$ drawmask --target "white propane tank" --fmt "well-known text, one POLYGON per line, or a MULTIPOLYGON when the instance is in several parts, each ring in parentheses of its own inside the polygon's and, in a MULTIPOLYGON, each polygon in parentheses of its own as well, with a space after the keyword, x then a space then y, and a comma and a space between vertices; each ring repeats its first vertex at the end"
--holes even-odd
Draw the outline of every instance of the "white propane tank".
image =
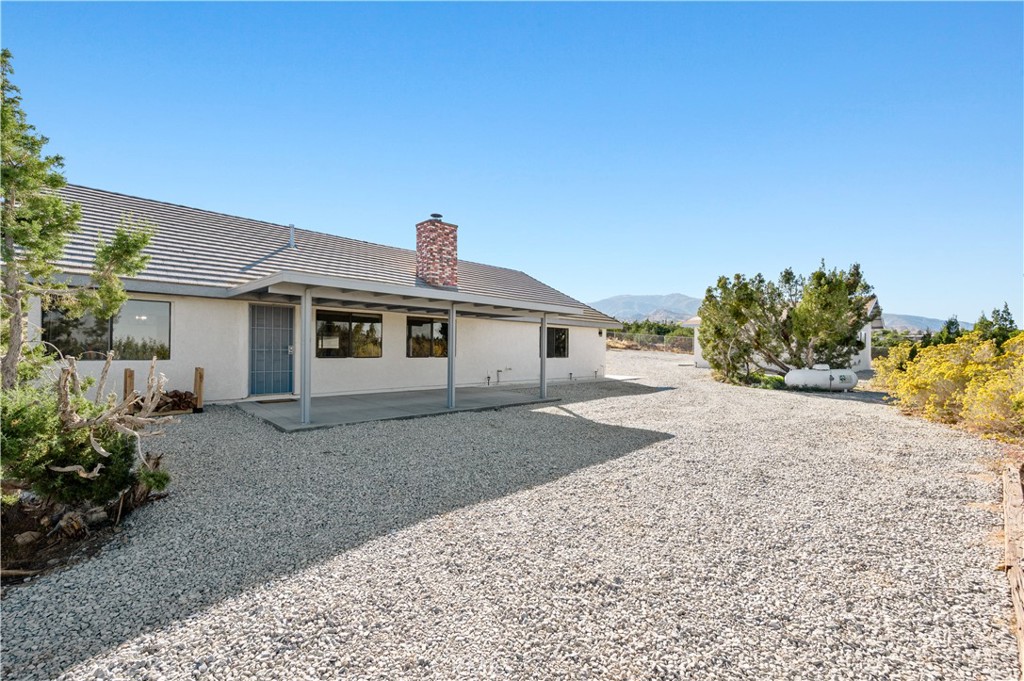
POLYGON ((852 369, 831 369, 828 365, 818 364, 811 369, 795 369, 788 372, 785 376, 785 383, 788 387, 820 389, 834 391, 845 391, 853 389, 858 382, 858 377, 852 369))

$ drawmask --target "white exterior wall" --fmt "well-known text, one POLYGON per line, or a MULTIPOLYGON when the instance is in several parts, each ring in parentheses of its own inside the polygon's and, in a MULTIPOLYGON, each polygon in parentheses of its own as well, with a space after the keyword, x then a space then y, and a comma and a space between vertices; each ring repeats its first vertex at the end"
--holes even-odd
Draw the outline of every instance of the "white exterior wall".
MULTIPOLYGON (((130 299, 171 302, 170 359, 157 361, 157 371, 167 375, 167 390, 193 390, 195 366, 204 367, 204 401, 244 399, 248 393, 248 303, 204 298, 163 296, 131 293, 130 299)), ((124 368, 132 368, 135 373, 135 388, 142 391, 145 387, 151 361, 133 360, 113 361, 107 381, 106 391, 122 395, 124 368)), ((103 360, 83 360, 78 362, 79 374, 98 378, 104 364, 103 360)), ((29 311, 29 327, 36 338, 41 324, 41 309, 36 301, 29 311)))
MULTIPOLYGON (((382 358, 313 358, 313 396, 363 392, 445 387, 447 383, 447 358, 406 358, 406 317, 424 317, 399 313, 383 313, 382 358)), ((456 385, 486 385, 490 376, 490 384, 539 384, 539 323, 516 322, 474 318, 458 318, 456 326, 456 385)), ((568 380, 570 372, 576 380, 604 376, 605 339, 596 328, 569 327, 569 358, 548 358, 547 375, 549 381, 568 380)))
POLYGON ((872 332, 872 325, 869 323, 864 326, 859 335, 860 340, 864 342, 865 346, 863 350, 851 358, 850 368, 856 371, 863 371, 871 369, 872 332))
MULTIPOLYGON (((506 322, 495 320, 466 318, 458 320, 457 329, 456 381, 460 385, 486 385, 488 375, 493 386, 498 380, 497 369, 502 369, 500 384, 518 383, 538 384, 540 376, 540 357, 539 353, 540 323, 506 322)), ((547 358, 546 370, 548 382, 573 379, 584 380, 605 376, 605 334, 598 335, 598 329, 589 327, 567 327, 549 322, 549 328, 569 328, 568 358, 547 358)))
MULTIPOLYGON (((171 359, 157 361, 157 370, 168 377, 167 389, 193 390, 195 366, 205 369, 204 400, 209 402, 241 400, 249 396, 249 301, 134 294, 131 299, 171 302, 171 359)), ((347 393, 445 387, 447 380, 447 358, 406 358, 406 317, 415 315, 383 313, 382 358, 313 358, 313 395, 331 395, 347 393)), ((456 383, 460 386, 486 385, 488 376, 491 384, 539 384, 539 323, 517 322, 460 317, 457 321, 456 383)), ((547 378, 552 382, 573 378, 583 380, 605 376, 605 337, 596 328, 584 327, 569 327, 569 357, 547 359, 547 378)), ((144 388, 150 361, 116 360, 108 376, 106 391, 122 394, 124 368, 134 368, 136 389, 144 388)), ((294 306, 294 383, 296 395, 300 387, 300 309, 294 306)), ((38 300, 29 309, 29 336, 37 339, 42 320, 38 300)), ((78 362, 82 377, 98 377, 104 362, 89 360, 78 362)))
POLYGON ((710 368, 709 362, 703 358, 701 345, 699 339, 699 327, 694 327, 694 356, 695 366, 699 368, 710 368))

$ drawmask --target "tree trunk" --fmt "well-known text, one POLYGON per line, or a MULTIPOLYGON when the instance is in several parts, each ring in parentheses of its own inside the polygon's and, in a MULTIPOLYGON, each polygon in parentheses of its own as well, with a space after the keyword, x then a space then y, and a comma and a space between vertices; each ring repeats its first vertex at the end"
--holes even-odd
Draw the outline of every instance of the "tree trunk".
POLYGON ((7 253, 11 254, 10 261, 4 264, 3 279, 3 302, 9 314, 9 340, 7 352, 0 361, 0 377, 3 389, 10 389, 16 387, 18 365, 21 358, 24 335, 23 302, 23 293, 20 287, 16 261, 14 257, 14 238, 9 234, 5 234, 3 238, 7 253))

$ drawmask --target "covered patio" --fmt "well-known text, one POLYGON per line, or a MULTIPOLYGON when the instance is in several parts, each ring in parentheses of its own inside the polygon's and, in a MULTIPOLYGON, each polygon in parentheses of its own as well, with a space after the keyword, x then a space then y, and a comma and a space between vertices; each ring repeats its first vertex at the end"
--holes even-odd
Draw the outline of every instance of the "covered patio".
POLYGON ((455 389, 455 407, 449 407, 447 388, 436 389, 315 397, 311 398, 311 420, 303 423, 299 399, 271 399, 240 402, 234 406, 266 421, 282 432, 291 432, 373 421, 407 419, 466 411, 478 411, 558 401, 554 398, 543 398, 522 392, 483 387, 463 387, 455 389))
POLYGON ((549 319, 582 312, 579 307, 476 294, 445 287, 406 286, 289 271, 280 272, 232 288, 227 296, 298 306, 300 314, 297 358, 300 370, 297 399, 252 401, 239 404, 241 408, 270 422, 282 430, 297 430, 392 418, 407 418, 457 411, 485 409, 547 401, 547 331, 549 319), (447 319, 449 333, 447 348, 447 385, 445 389, 435 389, 314 397, 311 393, 314 346, 313 306, 395 312, 443 314, 447 319), (456 388, 457 320, 463 317, 532 321, 539 322, 540 380, 536 399, 517 392, 503 392, 490 388, 456 388))

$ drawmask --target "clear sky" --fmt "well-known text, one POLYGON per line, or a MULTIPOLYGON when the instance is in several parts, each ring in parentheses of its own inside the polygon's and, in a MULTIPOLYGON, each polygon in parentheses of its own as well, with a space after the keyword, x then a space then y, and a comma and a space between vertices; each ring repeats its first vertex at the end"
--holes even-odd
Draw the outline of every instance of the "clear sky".
POLYGON ((70 182, 413 249, 415 223, 436 211, 460 225, 460 258, 521 269, 587 303, 614 294, 684 293, 698 297, 721 274, 813 270, 823 257, 830 267, 860 262, 886 311, 971 321, 1007 300, 1018 323, 1024 321, 1024 7, 1021 3, 571 4, 252 4, 2 3, 2 44, 11 50, 29 121, 51 139, 49 151, 65 155, 70 182))

